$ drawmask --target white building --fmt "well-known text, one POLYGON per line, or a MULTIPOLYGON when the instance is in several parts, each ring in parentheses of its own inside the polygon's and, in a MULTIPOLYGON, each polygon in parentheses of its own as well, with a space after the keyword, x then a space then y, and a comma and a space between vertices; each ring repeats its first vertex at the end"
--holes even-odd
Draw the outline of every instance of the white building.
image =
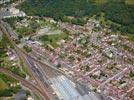
POLYGON ((8 11, 3 12, 3 17, 2 15, 3 18, 16 17, 25 17, 27 15, 22 11, 20 11, 20 10, 13 7, 12 8, 8 8, 8 11))
POLYGON ((14 15, 19 13, 20 12, 19 9, 14 8, 10 8, 9 11, 10 13, 14 14, 14 15))
POLYGON ((28 97, 27 100, 35 100, 31 97, 28 97))

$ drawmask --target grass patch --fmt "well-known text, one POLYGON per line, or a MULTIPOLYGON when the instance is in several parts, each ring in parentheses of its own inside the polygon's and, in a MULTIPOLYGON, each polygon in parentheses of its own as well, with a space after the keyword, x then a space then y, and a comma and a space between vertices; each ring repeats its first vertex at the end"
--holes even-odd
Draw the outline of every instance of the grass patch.
POLYGON ((8 88, 7 84, 0 78, 0 91, 4 90, 8 88))
POLYGON ((125 3, 129 5, 134 5, 134 0, 126 0, 125 3))
POLYGON ((68 35, 67 34, 63 32, 64 33, 56 34, 49 35, 45 35, 41 37, 40 38, 40 39, 44 44, 45 45, 49 44, 53 46, 54 48, 58 47, 57 41, 58 42, 63 39, 65 40, 68 39, 68 35))
POLYGON ((22 69, 25 73, 31 77, 32 75, 29 69, 25 64, 26 63, 22 63, 24 62, 20 59, 20 64, 22 65, 22 69))
POLYGON ((127 36, 128 40, 134 42, 134 34, 127 34, 127 36))
POLYGON ((103 4, 109 1, 107 0, 95 0, 93 1, 97 4, 103 4))

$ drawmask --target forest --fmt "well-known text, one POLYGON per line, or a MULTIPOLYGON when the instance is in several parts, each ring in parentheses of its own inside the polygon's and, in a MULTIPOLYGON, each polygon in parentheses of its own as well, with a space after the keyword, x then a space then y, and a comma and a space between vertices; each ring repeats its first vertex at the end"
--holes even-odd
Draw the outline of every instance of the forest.
POLYGON ((86 20, 83 19, 86 17, 92 17, 93 15, 100 16, 102 12, 103 13, 105 14, 106 19, 118 24, 118 25, 113 24, 111 27, 124 33, 129 33, 133 34, 134 32, 134 3, 131 1, 131 3, 129 3, 130 0, 33 0, 26 0, 26 1, 19 5, 18 8, 19 8, 27 13, 28 15, 39 16, 51 17, 55 19, 55 20, 68 21, 72 22, 73 24, 77 24, 82 25, 86 23, 86 20), (71 16, 75 18, 75 19, 68 20, 67 17, 67 16, 71 16))

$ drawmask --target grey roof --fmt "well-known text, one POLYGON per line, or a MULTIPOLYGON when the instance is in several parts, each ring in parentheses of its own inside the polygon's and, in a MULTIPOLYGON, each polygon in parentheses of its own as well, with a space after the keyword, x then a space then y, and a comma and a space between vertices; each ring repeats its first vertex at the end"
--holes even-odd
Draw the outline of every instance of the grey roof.
POLYGON ((61 100, 101 100, 103 99, 99 98, 99 95, 98 97, 95 93, 91 92, 88 93, 86 91, 85 94, 81 95, 81 92, 80 94, 78 90, 77 90, 75 85, 68 79, 64 76, 59 76, 55 78, 53 78, 51 79, 52 85, 53 83, 53 88, 54 88, 56 93, 59 97, 61 100))

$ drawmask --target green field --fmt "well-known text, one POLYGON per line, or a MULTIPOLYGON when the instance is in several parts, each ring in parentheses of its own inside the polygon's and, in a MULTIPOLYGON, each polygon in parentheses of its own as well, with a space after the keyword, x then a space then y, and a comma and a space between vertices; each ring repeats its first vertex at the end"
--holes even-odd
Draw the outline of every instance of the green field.
POLYGON ((69 36, 65 33, 60 33, 60 34, 46 35, 45 35, 39 38, 41 39, 41 40, 44 44, 45 45, 49 44, 53 46, 54 48, 58 47, 57 41, 58 42, 63 39, 65 39, 65 41, 68 37, 69 36))
POLYGON ((125 3, 129 5, 134 5, 134 0, 126 0, 125 3))
MULTIPOLYGON (((93 1, 97 4, 103 4, 108 2, 108 0, 95 0, 93 1)), ((125 3, 129 5, 134 5, 134 0, 125 0, 125 3)))
POLYGON ((1 91, 8 88, 7 84, 0 78, 0 91, 1 91))

